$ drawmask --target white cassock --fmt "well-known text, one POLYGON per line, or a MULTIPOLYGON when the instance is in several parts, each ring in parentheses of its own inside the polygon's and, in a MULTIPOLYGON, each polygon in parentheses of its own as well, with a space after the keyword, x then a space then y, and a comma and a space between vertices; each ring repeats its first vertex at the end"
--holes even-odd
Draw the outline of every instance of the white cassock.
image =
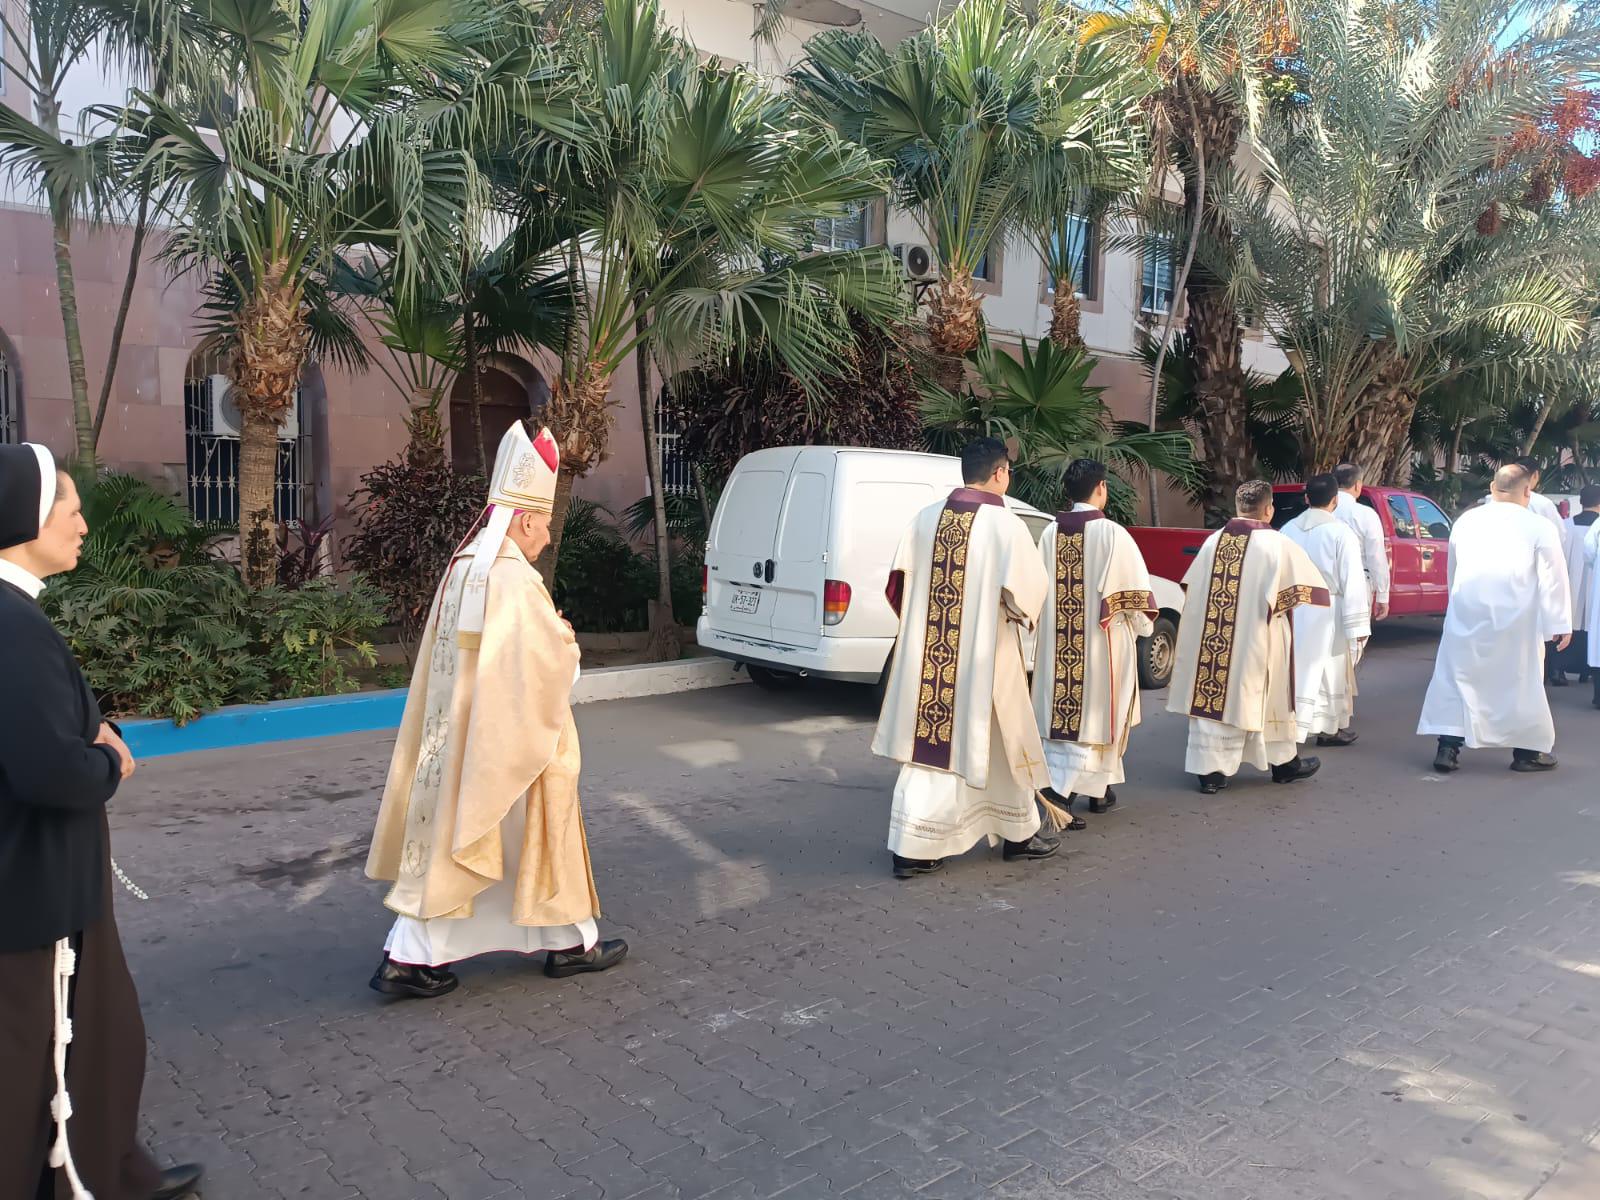
MULTIPOLYGON (((598 938, 597 922, 591 917, 572 924, 549 926, 520 926, 514 923, 515 881, 519 875, 527 816, 523 805, 513 805, 500 826, 504 866, 503 878, 475 897, 471 916, 423 919, 399 914, 386 940, 385 951, 395 962, 410 965, 441 967, 487 953, 506 952, 531 954, 543 951, 593 948, 598 938)), ((581 676, 581 665, 573 671, 573 687, 581 676)))
POLYGON ((921 511, 901 540, 890 575, 889 596, 901 619, 882 710, 872 745, 873 753, 899 761, 887 848, 905 858, 936 859, 963 853, 981 840, 1027 841, 1041 824, 1035 794, 1050 782, 1030 705, 1021 634, 1036 622, 1048 583, 1027 526, 994 495, 960 487, 948 498, 921 511))
MULTIPOLYGON (((1556 504, 1540 492, 1531 491, 1527 510, 1543 519, 1555 528, 1564 555, 1569 537, 1569 522, 1562 517, 1556 504)), ((1493 494, 1485 496, 1479 503, 1480 508, 1494 503, 1493 494)))
POLYGON ((1284 526, 1282 532, 1303 549, 1325 578, 1330 599, 1329 606, 1300 605, 1293 612, 1296 723, 1300 742, 1317 735, 1337 733, 1351 722, 1356 692, 1355 670, 1363 642, 1370 634, 1371 601, 1359 541, 1351 529, 1326 510, 1311 507, 1284 526))
POLYGON ((1297 754, 1298 732, 1295 716, 1294 635, 1291 615, 1300 605, 1327 605, 1329 600, 1322 574, 1298 545, 1263 522, 1236 517, 1205 540, 1182 582, 1187 593, 1168 701, 1169 711, 1190 717, 1185 770, 1200 776, 1217 772, 1232 776, 1245 761, 1261 769, 1293 761, 1297 754))
POLYGON ((1041 563, 1051 584, 1040 620, 1032 693, 1034 711, 1053 788, 1063 796, 1105 797, 1107 788, 1124 781, 1123 760, 1130 732, 1141 718, 1137 665, 1137 638, 1150 635, 1157 610, 1143 557, 1127 530, 1090 505, 1078 504, 1045 529, 1040 542, 1041 563))
MULTIPOLYGON (((1564 544, 1572 602, 1573 632, 1594 630, 1600 632, 1590 618, 1590 603, 1594 568, 1588 557, 1587 545, 1594 528, 1600 521, 1588 521, 1579 525, 1576 518, 1570 518, 1564 522, 1566 536, 1564 544)), ((1586 512, 1579 515, 1593 517, 1597 514, 1586 512)))
POLYGON ((1416 732, 1421 735, 1462 737, 1471 748, 1509 748, 1548 753, 1554 746, 1555 730, 1544 686, 1543 663, 1545 643, 1572 631, 1571 598, 1565 563, 1555 526, 1523 505, 1498 501, 1470 509, 1454 524, 1449 544, 1449 601, 1435 667, 1416 732))
POLYGON ((1377 603, 1386 604, 1390 601, 1391 578, 1387 547, 1381 521, 1374 509, 1341 490, 1338 494, 1334 515, 1355 533, 1360 544, 1362 562, 1369 585, 1370 594, 1377 603))

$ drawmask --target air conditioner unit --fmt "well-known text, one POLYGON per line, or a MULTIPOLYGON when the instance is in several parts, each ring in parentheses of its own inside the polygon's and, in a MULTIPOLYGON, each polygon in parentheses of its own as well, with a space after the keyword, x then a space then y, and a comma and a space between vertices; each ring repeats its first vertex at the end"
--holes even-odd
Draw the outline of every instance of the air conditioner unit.
MULTIPOLYGON (((235 388, 229 376, 219 374, 208 377, 212 415, 211 434, 218 437, 237 438, 241 436, 243 420, 237 404, 235 388)), ((278 434, 279 440, 297 440, 300 435, 298 413, 300 396, 297 388, 293 402, 280 424, 278 434)))
POLYGON ((241 437, 242 417, 236 402, 233 383, 227 375, 215 374, 208 377, 211 412, 211 432, 214 436, 236 438, 241 437))
POLYGON ((928 246, 912 243, 902 243, 891 246, 891 253, 900 264, 907 277, 916 280, 924 280, 933 279, 937 274, 934 257, 928 246))

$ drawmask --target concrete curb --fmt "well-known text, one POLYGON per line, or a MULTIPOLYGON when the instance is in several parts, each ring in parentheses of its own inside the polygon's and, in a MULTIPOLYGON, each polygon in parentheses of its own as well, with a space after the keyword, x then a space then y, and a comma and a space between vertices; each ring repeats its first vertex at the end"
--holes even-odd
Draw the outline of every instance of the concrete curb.
MULTIPOLYGON (((122 725, 124 738, 135 758, 146 759, 202 751, 394 729, 400 724, 406 697, 406 688, 224 708, 181 727, 168 720, 131 720, 122 725)), ((573 704, 636 698, 748 683, 750 678, 727 660, 698 657, 669 663, 599 668, 584 672, 573 692, 573 704)))

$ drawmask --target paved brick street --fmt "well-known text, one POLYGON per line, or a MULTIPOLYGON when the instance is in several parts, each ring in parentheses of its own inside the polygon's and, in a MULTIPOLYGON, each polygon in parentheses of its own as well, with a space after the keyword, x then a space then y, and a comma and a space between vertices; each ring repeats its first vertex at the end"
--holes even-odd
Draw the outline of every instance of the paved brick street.
POLYGON ((386 1002, 366 988, 389 921, 361 866, 387 761, 388 738, 365 736, 147 763, 112 810, 118 861, 154 898, 118 904, 153 1043, 145 1113, 158 1155, 209 1164, 208 1197, 518 1198, 983 1197, 1579 1200, 1600 1188, 1600 717, 1578 686, 1554 693, 1563 768, 1552 777, 1513 776, 1501 754, 1472 754, 1450 783, 1430 775, 1431 745, 1411 735, 1434 649, 1426 624, 1384 630, 1364 669, 1357 747, 1323 752, 1323 774, 1291 789, 1252 776, 1208 800, 1181 773, 1184 727, 1148 700, 1120 809, 1069 838, 1070 855, 1029 866, 978 850, 933 879, 894 882, 883 843, 894 766, 869 756, 867 690, 821 686, 783 697, 745 687, 581 708, 588 827, 607 923, 634 943, 630 961, 611 974, 558 982, 512 957, 463 966, 461 990, 439 1002, 386 1002))

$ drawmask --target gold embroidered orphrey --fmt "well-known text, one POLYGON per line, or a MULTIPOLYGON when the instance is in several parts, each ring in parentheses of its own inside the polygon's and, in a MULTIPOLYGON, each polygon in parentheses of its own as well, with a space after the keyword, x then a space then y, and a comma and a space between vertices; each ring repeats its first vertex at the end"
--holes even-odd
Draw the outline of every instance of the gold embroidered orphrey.
POLYGON ((1226 705, 1233 647, 1237 621, 1242 567, 1250 535, 1223 533, 1216 547, 1206 600, 1206 607, 1190 713, 1196 717, 1221 721, 1226 705))
POLYGON ((956 683, 967 556, 975 510, 961 512, 947 507, 941 513, 934 537, 925 641, 921 669, 913 762, 948 769, 953 741, 956 703, 956 683))
POLYGON ((1291 611, 1296 606, 1315 604, 1317 599, 1317 589, 1307 584, 1297 584, 1282 590, 1276 595, 1273 610, 1276 615, 1291 611))
POLYGON ((1086 659, 1085 565, 1084 531, 1070 534, 1060 533, 1056 541, 1056 591, 1054 675, 1050 737, 1055 740, 1078 741, 1082 723, 1086 659))

